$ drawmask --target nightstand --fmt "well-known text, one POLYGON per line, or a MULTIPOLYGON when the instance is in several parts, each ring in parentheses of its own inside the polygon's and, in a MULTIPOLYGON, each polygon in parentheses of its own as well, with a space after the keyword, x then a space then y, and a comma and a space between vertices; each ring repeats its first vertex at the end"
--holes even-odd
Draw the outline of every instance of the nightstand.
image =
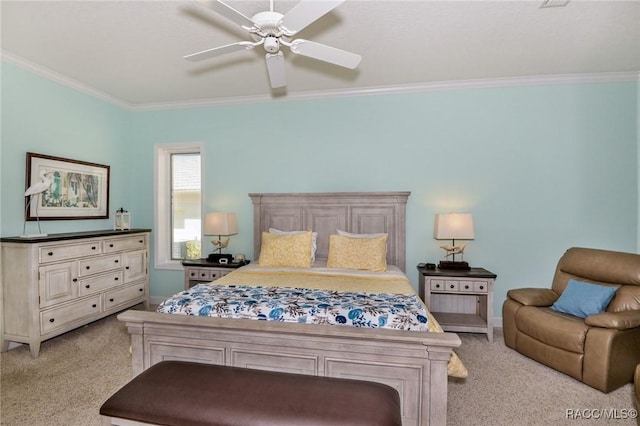
POLYGON ((211 282, 224 276, 236 269, 249 263, 251 261, 246 261, 242 263, 230 263, 226 265, 207 261, 207 259, 186 259, 181 262, 184 267, 185 276, 184 281, 184 288, 187 290, 197 284, 204 282, 211 282))
POLYGON ((427 307, 445 331, 460 332, 486 333, 489 342, 493 342, 493 284, 497 275, 483 268, 472 268, 468 271, 460 270, 427 269, 418 267, 419 277, 419 294, 427 307))

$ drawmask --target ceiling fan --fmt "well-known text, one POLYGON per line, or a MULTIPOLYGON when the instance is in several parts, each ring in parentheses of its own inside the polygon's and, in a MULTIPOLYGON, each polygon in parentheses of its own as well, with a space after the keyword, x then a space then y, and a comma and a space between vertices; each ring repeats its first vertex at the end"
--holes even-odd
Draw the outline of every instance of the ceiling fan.
POLYGON ((258 13, 250 18, 220 0, 211 0, 202 2, 212 10, 234 22, 246 30, 254 41, 242 41, 202 51, 183 57, 190 61, 199 61, 235 51, 246 50, 262 45, 266 52, 266 63, 271 87, 276 88, 286 86, 286 74, 281 46, 287 46, 291 52, 350 69, 356 68, 361 60, 360 55, 319 43, 303 39, 293 39, 294 35, 338 6, 346 0, 302 0, 284 15, 274 11, 274 0, 270 0, 270 10, 258 13))

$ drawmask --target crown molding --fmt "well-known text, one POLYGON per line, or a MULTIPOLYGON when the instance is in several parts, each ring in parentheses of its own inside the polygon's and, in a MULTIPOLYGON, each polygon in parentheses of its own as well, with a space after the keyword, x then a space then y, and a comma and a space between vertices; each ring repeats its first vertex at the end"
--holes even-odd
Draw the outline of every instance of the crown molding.
POLYGON ((109 95, 90 86, 45 67, 36 64, 19 56, 4 50, 0 50, 0 59, 11 64, 42 77, 60 84, 123 109, 131 110, 133 105, 115 97, 109 95))
POLYGON ((567 84, 577 84, 623 82, 640 82, 640 72, 626 72, 594 73, 515 77, 446 81, 399 85, 294 93, 279 97, 268 95, 249 96, 169 102, 137 104, 132 104, 116 98, 83 83, 36 64, 4 50, 0 50, 0 59, 38 75, 126 110, 137 112, 159 110, 201 108, 259 103, 325 99, 366 96, 418 93, 437 91, 513 87, 567 84))

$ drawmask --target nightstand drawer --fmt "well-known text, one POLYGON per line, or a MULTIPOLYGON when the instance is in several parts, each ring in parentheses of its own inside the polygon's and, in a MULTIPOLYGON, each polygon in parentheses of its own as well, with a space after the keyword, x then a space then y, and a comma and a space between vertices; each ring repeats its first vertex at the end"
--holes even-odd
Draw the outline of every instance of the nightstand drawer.
POLYGON ((208 269, 197 269, 196 272, 196 276, 195 278, 199 280, 206 280, 208 281, 216 277, 216 271, 215 271, 208 269))
POLYGON ((459 288, 459 281, 455 280, 445 280, 444 284, 445 290, 446 291, 457 292, 459 288))
POLYGON ((486 293, 488 291, 489 283, 486 281, 474 281, 474 291, 477 292, 482 292, 486 293))
POLYGON ((431 290, 440 291, 444 291, 444 280, 438 279, 432 279, 431 282, 431 290))
POLYGON ((431 279, 431 290, 438 292, 458 292, 460 283, 458 280, 453 280, 445 279, 447 280, 439 279, 431 279))
POLYGON ((472 281, 464 280, 466 281, 460 281, 459 284, 459 291, 462 292, 474 292, 475 290, 475 283, 472 281))

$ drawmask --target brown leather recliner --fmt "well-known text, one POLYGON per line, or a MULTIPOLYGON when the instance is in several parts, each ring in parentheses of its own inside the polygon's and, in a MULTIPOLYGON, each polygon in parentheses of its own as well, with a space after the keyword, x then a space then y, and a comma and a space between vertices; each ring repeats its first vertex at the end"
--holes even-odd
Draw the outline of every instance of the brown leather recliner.
POLYGON ((504 340, 506 345, 535 360, 573 377, 598 390, 607 393, 632 381, 636 367, 640 362, 640 255, 627 253, 585 248, 569 248, 558 262, 551 288, 526 288, 510 290, 503 305, 503 324, 504 340), (613 298, 607 306, 605 312, 581 318, 550 309, 564 291, 570 279, 596 284, 611 286, 619 286, 613 298))

